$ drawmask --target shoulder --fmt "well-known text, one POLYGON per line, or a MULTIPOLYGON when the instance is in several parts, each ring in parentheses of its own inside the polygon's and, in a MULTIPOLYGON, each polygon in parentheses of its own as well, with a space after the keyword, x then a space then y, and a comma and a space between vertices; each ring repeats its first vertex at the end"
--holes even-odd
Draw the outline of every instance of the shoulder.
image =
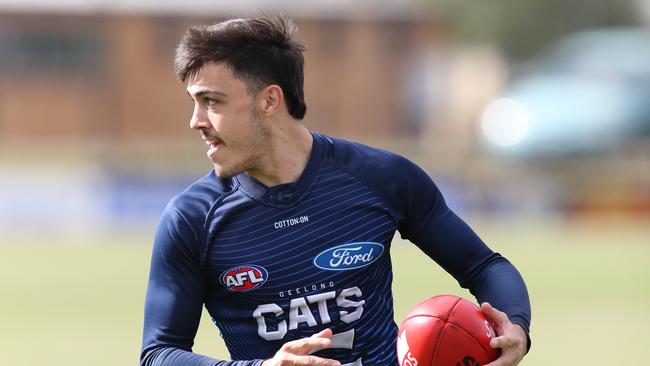
POLYGON ((212 172, 198 180, 172 199, 167 205, 164 211, 156 233, 154 244, 154 251, 156 260, 162 260, 166 263, 175 263, 183 258, 190 258, 194 261, 199 261, 203 254, 206 227, 212 210, 231 189, 230 180, 221 180, 212 172))
POLYGON ((205 223, 213 207, 226 195, 233 190, 233 186, 232 179, 220 179, 212 170, 210 173, 199 179, 169 201, 163 215, 163 219, 183 220, 194 230, 199 230, 205 223))
POLYGON ((344 169, 351 175, 362 181, 371 189, 396 213, 399 220, 399 229, 405 237, 416 231, 429 216, 434 209, 444 211, 446 207, 441 193, 433 181, 425 171, 408 159, 395 153, 353 142, 334 138, 326 137, 330 144, 328 159, 344 169))
POLYGON ((330 143, 331 148, 328 156, 330 160, 362 178, 376 179, 375 178, 385 179, 387 174, 409 174, 421 170, 417 165, 401 155, 385 150, 369 146, 359 143, 331 137, 325 137, 330 143))
POLYGON ((433 186, 433 182, 427 173, 417 165, 408 159, 398 154, 385 150, 368 146, 360 143, 329 137, 325 137, 330 143, 329 160, 341 167, 376 190, 392 195, 405 193, 409 190, 433 186))

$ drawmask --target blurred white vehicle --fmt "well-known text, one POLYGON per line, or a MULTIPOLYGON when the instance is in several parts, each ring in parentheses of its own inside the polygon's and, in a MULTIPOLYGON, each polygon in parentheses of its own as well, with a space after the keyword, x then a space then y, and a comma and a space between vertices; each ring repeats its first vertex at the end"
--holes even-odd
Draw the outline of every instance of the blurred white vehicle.
POLYGON ((544 156, 591 153, 607 150, 625 143, 631 138, 650 134, 650 31, 634 28, 612 28, 586 31, 571 35, 563 39, 533 62, 529 71, 514 79, 502 97, 489 104, 482 115, 481 126, 489 146, 500 153, 524 156, 544 156))

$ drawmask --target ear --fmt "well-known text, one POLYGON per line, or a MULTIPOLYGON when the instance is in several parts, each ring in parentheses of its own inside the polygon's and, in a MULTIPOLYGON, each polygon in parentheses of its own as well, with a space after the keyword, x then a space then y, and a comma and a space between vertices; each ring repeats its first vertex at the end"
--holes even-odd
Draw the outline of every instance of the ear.
POLYGON ((269 117, 278 112, 284 105, 284 97, 282 89, 277 85, 273 84, 267 86, 258 93, 258 106, 260 109, 260 111, 264 116, 269 117))

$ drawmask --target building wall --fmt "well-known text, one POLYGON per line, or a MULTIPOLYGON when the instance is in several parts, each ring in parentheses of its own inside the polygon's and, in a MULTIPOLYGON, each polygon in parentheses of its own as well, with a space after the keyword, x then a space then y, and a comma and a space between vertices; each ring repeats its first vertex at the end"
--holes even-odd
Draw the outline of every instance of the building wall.
MULTIPOLYGON (((191 108, 183 87, 175 78, 173 70, 173 49, 189 24, 211 23, 219 19, 158 16, 0 14, 0 138, 98 138, 122 141, 152 137, 173 137, 186 130, 191 108)), ((408 133, 405 116, 406 102, 402 96, 406 83, 408 59, 416 53, 423 29, 432 34, 438 33, 432 24, 402 21, 369 21, 298 19, 299 38, 307 44, 305 85, 308 113, 305 122, 310 128, 336 134, 362 134, 372 135, 408 133)))

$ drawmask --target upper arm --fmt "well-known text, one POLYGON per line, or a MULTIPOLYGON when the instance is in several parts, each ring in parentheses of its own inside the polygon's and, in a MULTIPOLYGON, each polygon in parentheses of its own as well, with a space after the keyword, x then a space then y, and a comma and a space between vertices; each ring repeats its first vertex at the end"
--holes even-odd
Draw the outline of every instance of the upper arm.
POLYGON ((397 228, 403 237, 414 243, 456 279, 463 287, 468 288, 480 298, 507 300, 508 297, 516 297, 518 302, 527 303, 528 299, 523 281, 513 266, 509 265, 503 276, 493 269, 503 267, 505 259, 487 247, 471 228, 449 209, 440 191, 428 174, 415 164, 404 157, 385 151, 357 144, 335 140, 333 158, 353 175, 365 182, 387 204, 397 224, 397 228), (492 290, 500 286, 512 296, 492 290))
POLYGON ((386 151, 353 144, 338 144, 335 153, 335 159, 351 173, 366 183, 387 205, 391 209, 401 236, 414 243, 455 278, 465 287, 470 286, 476 272, 495 255, 467 225, 449 209, 440 191, 428 174, 415 164, 402 156, 386 151))
POLYGON ((409 162, 402 168, 404 176, 408 176, 398 193, 396 201, 398 211, 402 211, 403 221, 399 227, 403 236, 414 243, 456 279, 462 287, 467 288, 476 296, 479 302, 486 301, 506 312, 512 321, 522 325, 528 334, 530 322, 530 303, 526 287, 522 277, 514 266, 499 254, 492 251, 466 223, 448 208, 440 191, 429 177, 420 168, 409 162))
POLYGON ((440 190, 426 172, 415 164, 404 158, 399 157, 393 164, 393 171, 399 172, 400 184, 394 192, 386 192, 395 196, 391 200, 396 208, 401 213, 402 219, 398 226, 401 235, 415 244, 425 253, 455 278, 464 287, 470 287, 478 271, 496 255, 492 250, 488 248, 475 232, 448 207, 440 190))

